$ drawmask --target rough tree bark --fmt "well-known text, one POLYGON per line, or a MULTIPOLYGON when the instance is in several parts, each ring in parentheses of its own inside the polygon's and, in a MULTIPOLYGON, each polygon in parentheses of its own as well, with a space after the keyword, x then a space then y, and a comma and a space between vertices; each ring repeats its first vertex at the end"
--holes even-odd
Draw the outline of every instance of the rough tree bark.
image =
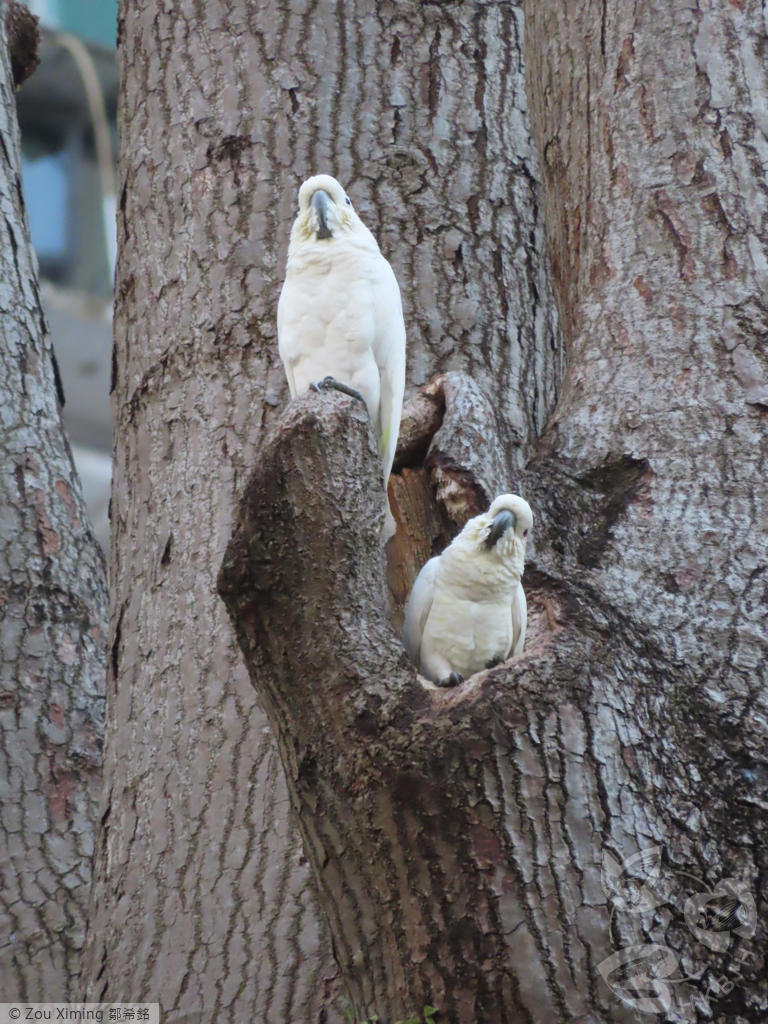
MULTIPOLYGON (((36 267, 21 191, 21 158, 4 9, 0 8, 0 931, 0 991, 4 1000, 60 1000, 75 997, 90 881, 90 868, 99 798, 106 639, 106 584, 103 560, 90 525, 60 418, 51 346, 41 309, 36 267)), ((34 53, 27 48, 17 67, 34 67, 34 53)))
MULTIPOLYGON (((519 10, 506 4, 411 5, 364 2, 315 5, 217 0, 195 5, 138 0, 120 8, 120 187, 114 393, 117 445, 113 490, 112 621, 104 826, 96 857, 88 973, 93 997, 159 998, 170 1020, 340 1021, 343 1016, 328 933, 313 901, 273 735, 248 679, 214 581, 231 529, 234 504, 258 455, 264 431, 288 401, 273 324, 298 185, 308 174, 328 170, 341 178, 400 278, 408 321, 410 387, 443 370, 471 373, 486 391, 506 473, 520 465, 519 446, 541 429, 554 402, 560 356, 542 249, 543 228, 535 194, 535 168, 523 91, 519 10)), ((399 485, 405 495, 422 493, 422 468, 404 469, 399 485)))
MULTIPOLYGON (((446 694, 420 688, 382 609, 371 443, 357 410, 345 399, 305 397, 275 426, 246 490, 220 583, 255 683, 270 716, 340 964, 361 1019, 375 1010, 386 1023, 431 1003, 450 1021, 629 1022, 650 1011, 668 1022, 764 1022, 768 1009, 766 913, 768 909, 768 725, 765 498, 767 375, 765 128, 765 23, 758 3, 569 3, 546 0, 530 5, 526 52, 533 121, 544 166, 546 224, 567 348, 567 372, 556 411, 529 456, 521 481, 537 517, 535 553, 526 580, 535 613, 525 655, 446 694)), ((459 465, 470 484, 475 473, 470 447, 459 465)))
MULTIPOLYGON (((713 884, 725 876, 738 878, 756 901, 760 926, 750 941, 748 977, 711 1008, 715 1020, 764 1020, 768 1006, 766 946, 768 764, 766 760, 767 660, 765 471, 768 398, 766 276, 765 106, 768 99, 765 16, 759 4, 593 3, 577 9, 552 0, 530 6, 526 56, 533 118, 544 174, 547 229, 570 366, 555 415, 538 449, 530 480, 540 496, 539 565, 595 611, 595 628, 623 633, 626 670, 590 684, 595 729, 616 767, 602 815, 603 842, 623 851, 652 840, 663 845, 668 862, 713 884)), ((682 954, 684 966, 705 970, 699 991, 718 976, 737 975, 738 949, 708 959, 680 926, 680 914, 672 921, 645 920, 640 935, 657 935, 682 954)), ((710 1019, 705 998, 687 1010, 679 997, 668 1019, 710 1019)))

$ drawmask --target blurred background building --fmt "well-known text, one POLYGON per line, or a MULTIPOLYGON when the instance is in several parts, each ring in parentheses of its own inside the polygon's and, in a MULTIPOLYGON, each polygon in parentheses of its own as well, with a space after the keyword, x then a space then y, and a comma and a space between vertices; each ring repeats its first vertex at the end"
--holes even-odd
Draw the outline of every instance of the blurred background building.
POLYGON ((23 184, 33 244, 39 261, 43 305, 47 317, 66 399, 63 417, 98 538, 106 550, 109 535, 107 517, 111 461, 111 423, 109 397, 112 335, 112 292, 115 256, 115 175, 117 76, 115 45, 117 0, 26 0, 41 22, 40 66, 16 93, 22 140, 23 184))

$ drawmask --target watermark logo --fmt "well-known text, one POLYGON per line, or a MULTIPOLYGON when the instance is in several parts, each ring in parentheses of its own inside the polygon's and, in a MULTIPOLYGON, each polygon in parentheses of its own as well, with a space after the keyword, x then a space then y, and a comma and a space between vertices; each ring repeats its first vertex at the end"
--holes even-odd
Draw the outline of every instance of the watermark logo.
POLYGON ((657 892, 661 877, 662 848, 658 846, 646 848, 620 862, 608 851, 603 851, 602 870, 603 891, 608 897, 615 911, 624 911, 635 914, 651 911, 665 903, 666 899, 657 892))
POLYGON ((14 1003, 0 1002, 0 1024, 24 1024, 24 1022, 35 1022, 41 1024, 48 1022, 63 1022, 63 1024, 81 1024, 85 1022, 99 1024, 123 1024, 139 1022, 143 1024, 160 1024, 160 1012, 159 1003, 14 1003))
POLYGON ((646 848, 621 861, 605 850, 602 862, 602 885, 611 909, 611 931, 615 952, 598 965, 599 973, 612 993, 637 1012, 650 1015, 674 1013, 679 1020, 693 1019, 696 1010, 730 993, 757 959, 748 945, 757 928, 757 906, 748 885, 736 878, 723 878, 711 890, 692 874, 664 869, 661 845, 646 848), (641 940, 658 928, 661 918, 673 923, 677 911, 677 930, 688 934, 683 940, 684 955, 666 945, 641 940), (689 968, 686 974, 681 957, 689 968), (639 941, 627 942, 633 936, 639 941))
POLYGON ((638 944, 623 947, 598 965, 599 972, 610 989, 624 1002, 643 1013, 652 1014, 668 1012, 672 1004, 672 991, 667 979, 677 972, 679 967, 677 955, 665 946, 653 944, 638 944))
POLYGON ((715 952, 725 952, 730 947, 733 935, 747 939, 754 935, 757 919, 756 905, 751 893, 744 884, 734 879, 725 879, 718 883, 714 890, 695 894, 686 899, 684 906, 685 923, 697 940, 715 952))

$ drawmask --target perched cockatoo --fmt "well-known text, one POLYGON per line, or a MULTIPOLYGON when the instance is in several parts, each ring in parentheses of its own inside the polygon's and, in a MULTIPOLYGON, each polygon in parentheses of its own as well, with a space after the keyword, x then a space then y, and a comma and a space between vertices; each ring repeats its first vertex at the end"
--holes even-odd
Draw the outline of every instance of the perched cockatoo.
MULTIPOLYGON (((299 211, 291 230, 285 280, 279 301, 277 319, 279 349, 292 397, 313 387, 342 385, 341 390, 353 389, 367 406, 381 455, 385 490, 395 454, 402 408, 405 378, 405 330, 400 292, 395 275, 373 236, 359 218, 341 185, 330 175, 315 175, 304 182, 299 191, 299 211)), ((384 540, 395 532, 394 522, 387 504, 384 540)))
POLYGON ((441 686, 459 685, 465 677, 522 652, 527 624, 527 604, 521 581, 524 568, 526 541, 532 526, 532 512, 527 502, 517 495, 504 494, 494 500, 488 511, 469 520, 460 533, 443 552, 425 563, 415 581, 406 609, 403 636, 406 650, 423 675, 441 686))

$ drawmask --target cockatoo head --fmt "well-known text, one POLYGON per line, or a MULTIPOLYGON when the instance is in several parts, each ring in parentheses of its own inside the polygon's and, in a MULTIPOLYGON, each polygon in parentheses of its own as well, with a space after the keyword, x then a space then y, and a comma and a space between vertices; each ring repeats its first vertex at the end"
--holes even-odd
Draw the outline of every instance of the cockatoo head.
POLYGON ((527 538, 532 526, 532 510, 522 497, 512 494, 505 494, 495 498, 488 511, 469 520, 453 543, 478 566, 478 571, 484 571, 481 566, 494 564, 505 565, 522 575, 527 538))
POLYGON ((459 581, 463 588, 474 587, 481 591, 499 586, 503 589, 520 581, 524 570, 527 539, 532 527, 532 511, 527 502, 518 495, 504 494, 494 499, 488 511, 470 519, 442 555, 440 560, 450 577, 459 581))
POLYGON ((504 494, 494 500, 485 516, 490 521, 483 542, 486 549, 492 549, 501 543, 510 542, 514 539, 522 544, 524 550, 526 540, 532 526, 532 510, 526 501, 520 496, 511 494, 504 494))
POLYGON ((295 248, 303 243, 315 242, 321 245, 344 239, 352 240, 367 247, 373 246, 378 253, 378 246, 373 236, 357 215, 348 196, 338 181, 330 175, 322 174, 309 177, 299 188, 299 211, 291 231, 291 246, 295 248))

